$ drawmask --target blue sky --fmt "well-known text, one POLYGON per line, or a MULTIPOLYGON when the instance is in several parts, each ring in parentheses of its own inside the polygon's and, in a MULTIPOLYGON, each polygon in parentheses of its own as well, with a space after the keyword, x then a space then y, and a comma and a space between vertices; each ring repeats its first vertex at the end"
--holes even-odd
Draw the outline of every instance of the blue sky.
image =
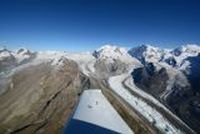
POLYGON ((200 44, 200 2, 197 0, 122 0, 0 0, 0 44, 5 45, 9 48, 26 47, 35 50, 58 50, 83 51, 92 50, 99 47, 104 44, 114 44, 127 47, 132 47, 143 44, 154 44, 157 46, 170 48, 178 46, 182 44, 200 44))

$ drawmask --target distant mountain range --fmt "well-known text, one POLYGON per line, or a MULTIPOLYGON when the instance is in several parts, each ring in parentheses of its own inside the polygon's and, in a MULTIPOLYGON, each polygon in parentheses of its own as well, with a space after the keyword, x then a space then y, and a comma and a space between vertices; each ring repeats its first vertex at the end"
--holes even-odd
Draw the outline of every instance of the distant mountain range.
POLYGON ((60 133, 66 121, 70 116, 74 109, 78 101, 80 95, 84 89, 101 89, 105 96, 111 97, 111 100, 117 100, 112 105, 121 104, 121 111, 116 109, 134 132, 137 133, 200 133, 200 46, 196 45, 187 45, 172 49, 164 49, 148 45, 143 45, 129 49, 110 45, 106 45, 92 52, 80 53, 74 53, 63 51, 53 51, 33 52, 24 48, 21 48, 15 51, 8 50, 4 48, 0 50, 0 104, 0 133, 60 133), (119 91, 116 86, 119 82, 123 87, 119 91), (148 109, 152 109, 156 111, 155 113, 147 113, 148 109), (142 113, 139 107, 144 109, 142 113), (132 116, 133 113, 139 117, 132 116))

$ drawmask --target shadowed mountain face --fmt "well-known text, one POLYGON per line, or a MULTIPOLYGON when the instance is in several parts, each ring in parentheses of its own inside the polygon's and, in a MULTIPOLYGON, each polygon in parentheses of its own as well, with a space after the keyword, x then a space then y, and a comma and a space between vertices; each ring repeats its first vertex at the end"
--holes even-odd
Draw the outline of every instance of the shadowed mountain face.
MULTIPOLYGON (((200 56, 199 54, 196 56, 189 56, 183 59, 182 65, 184 66, 184 69, 175 68, 176 72, 173 71, 176 64, 176 60, 174 58, 152 63, 153 62, 144 62, 144 66, 136 69, 131 73, 135 83, 139 88, 143 90, 152 95, 159 100, 168 107, 190 126, 190 127, 194 129, 198 132, 200 132, 199 125, 200 127, 200 67, 200 56), (163 62, 165 62, 171 66, 171 67, 166 66, 163 62), (158 69, 155 69, 159 66, 157 65, 162 66, 158 69), (172 83, 172 79, 174 79, 173 81, 172 83), (171 75, 174 74, 176 75, 171 75)), ((182 51, 174 51, 176 57, 182 54, 182 51)))
POLYGON ((188 102, 188 106, 184 109, 186 109, 188 114, 183 114, 185 115, 184 117, 188 119, 186 120, 189 120, 194 127, 194 128, 199 130, 198 132, 200 132, 199 127, 200 125, 200 54, 197 56, 193 57, 189 57, 186 59, 190 62, 190 66, 186 69, 187 71, 186 75, 191 85, 191 90, 187 98, 186 102, 188 102))
POLYGON ((134 81, 137 85, 139 87, 142 89, 143 89, 149 93, 153 94, 156 98, 157 97, 162 94, 165 89, 166 89, 167 85, 167 81, 169 78, 165 68, 161 68, 161 69, 157 71, 153 63, 148 63, 143 67, 135 69, 132 73, 132 74, 134 81))
POLYGON ((198 56, 192 57, 188 57, 186 60, 190 62, 190 66, 185 70, 187 71, 186 74, 187 76, 189 81, 190 81, 192 88, 192 89, 196 90, 194 91, 199 93, 200 91, 200 54, 199 52, 198 56))
MULTIPOLYGON (((163 97, 162 95, 166 93, 167 93, 167 91, 168 77, 169 77, 164 68, 158 71, 154 72, 153 69, 150 71, 148 71, 149 69, 148 65, 143 68, 139 68, 134 70, 132 74, 134 81, 139 88, 143 90, 152 95, 159 100, 168 107, 182 119, 187 123, 193 128, 198 131, 199 131, 200 116, 200 112, 199 105, 200 107, 199 89, 197 90, 194 88, 189 86, 185 87, 183 87, 177 83, 175 83, 172 85, 170 93, 163 97)), ((192 77, 193 78, 191 84, 192 86, 194 83, 194 87, 197 87, 199 83, 199 78, 195 79, 192 77)))

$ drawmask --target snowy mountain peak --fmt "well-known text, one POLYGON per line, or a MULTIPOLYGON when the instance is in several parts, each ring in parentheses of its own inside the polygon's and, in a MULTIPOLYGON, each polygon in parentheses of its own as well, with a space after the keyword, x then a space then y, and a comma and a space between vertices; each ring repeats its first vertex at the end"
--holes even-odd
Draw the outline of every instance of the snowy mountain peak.
POLYGON ((147 62, 157 62, 161 59, 162 59, 163 56, 166 50, 158 48, 159 47, 155 47, 150 45, 141 45, 141 46, 130 49, 128 52, 131 56, 136 58, 142 62, 142 63, 147 62))
POLYGON ((30 50, 29 50, 25 48, 19 48, 16 52, 17 54, 24 55, 31 55, 31 54, 30 50))
POLYGON ((191 50, 195 51, 196 50, 200 50, 200 46, 195 44, 190 44, 183 46, 183 47, 185 51, 187 51, 191 50))
POLYGON ((10 51, 5 48, 1 48, 3 49, 0 49, 0 61, 2 61, 8 59, 13 58, 13 56, 10 51))
POLYGON ((179 56, 183 53, 194 54, 200 52, 200 46, 196 45, 192 45, 190 44, 188 45, 187 45, 176 48, 174 50, 173 49, 171 53, 175 55, 175 56, 179 56))
POLYGON ((125 48, 114 46, 108 45, 106 45, 98 49, 93 52, 93 56, 97 58, 103 59, 108 58, 118 58, 122 56, 127 55, 127 50, 125 48))
POLYGON ((9 51, 4 47, 0 47, 0 53, 4 51, 9 51))
POLYGON ((19 64, 23 62, 27 61, 35 54, 31 52, 27 49, 23 48, 21 48, 15 51, 7 50, 6 48, 2 48, 1 50, 0 48, 0 61, 3 61, 5 65, 6 64, 19 64))
POLYGON ((172 67, 180 68, 181 69, 185 69, 189 64, 189 62, 187 60, 188 57, 197 56, 200 52, 200 46, 196 45, 189 45, 181 46, 172 50, 163 49, 149 45, 141 45, 141 46, 134 48, 130 49, 128 52, 131 56, 136 58, 141 61, 142 64, 148 63, 152 62, 153 63, 165 64, 166 63, 172 67))

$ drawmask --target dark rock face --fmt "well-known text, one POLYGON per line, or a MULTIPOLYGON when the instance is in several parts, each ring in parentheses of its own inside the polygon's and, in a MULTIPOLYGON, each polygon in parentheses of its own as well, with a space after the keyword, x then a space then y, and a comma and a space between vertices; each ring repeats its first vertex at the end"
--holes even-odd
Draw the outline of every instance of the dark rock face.
POLYGON ((99 52, 95 50, 92 54, 95 58, 99 58, 99 52))
POLYGON ((155 66, 154 67, 153 63, 149 63, 144 66, 145 67, 135 69, 132 73, 132 78, 133 76, 134 81, 138 87, 139 86, 142 89, 150 93, 156 97, 157 97, 166 89, 167 85, 168 75, 165 68, 162 68, 158 71, 156 71, 155 66))
POLYGON ((193 90, 196 90, 194 91, 200 93, 200 53, 198 56, 192 57, 188 57, 186 60, 190 62, 190 66, 186 69, 189 73, 186 73, 186 75, 188 78, 188 79, 190 82, 193 90))
POLYGON ((145 71, 146 71, 148 75, 153 76, 155 73, 155 65, 154 67, 153 63, 149 63, 145 65, 145 71))
POLYGON ((130 49, 128 52, 131 56, 137 58, 140 62, 141 60, 142 65, 143 64, 145 63, 145 59, 143 55, 144 52, 146 51, 147 47, 146 45, 142 45, 142 46, 135 48, 130 49))
POLYGON ((173 67, 175 67, 177 63, 174 57, 171 57, 167 59, 164 61, 173 67))
POLYGON ((165 91, 168 85, 167 81, 169 80, 168 75, 165 68, 161 68, 161 69, 156 71, 153 63, 149 63, 144 65, 144 67, 136 69, 132 72, 132 76, 136 85, 140 88, 148 93, 149 93, 162 102, 173 112, 177 115, 184 121, 192 128, 197 132, 200 132, 199 125, 200 127, 200 67, 200 55, 193 57, 188 57, 186 60, 190 62, 190 66, 185 70, 183 72, 188 80, 189 81, 189 85, 185 86, 181 86, 182 82, 180 78, 176 78, 176 76, 174 77, 175 81, 171 86, 171 91, 164 100, 160 97, 165 91))
POLYGON ((200 127, 199 129, 200 123, 200 114, 199 110, 200 106, 200 54, 197 56, 193 57, 189 57, 185 60, 188 60, 190 62, 190 66, 186 69, 187 73, 185 73, 191 85, 191 87, 190 91, 187 95, 185 101, 187 102, 187 106, 185 108, 184 106, 186 112, 182 113, 182 117, 183 116, 185 120, 189 121, 189 122, 194 129, 198 131, 196 132, 200 132, 200 127))
POLYGON ((17 52, 17 54, 27 55, 31 55, 32 53, 28 50, 24 48, 20 48, 17 52))
POLYGON ((171 52, 171 53, 175 55, 176 56, 180 56, 182 52, 181 49, 182 48, 177 48, 175 49, 171 52))

